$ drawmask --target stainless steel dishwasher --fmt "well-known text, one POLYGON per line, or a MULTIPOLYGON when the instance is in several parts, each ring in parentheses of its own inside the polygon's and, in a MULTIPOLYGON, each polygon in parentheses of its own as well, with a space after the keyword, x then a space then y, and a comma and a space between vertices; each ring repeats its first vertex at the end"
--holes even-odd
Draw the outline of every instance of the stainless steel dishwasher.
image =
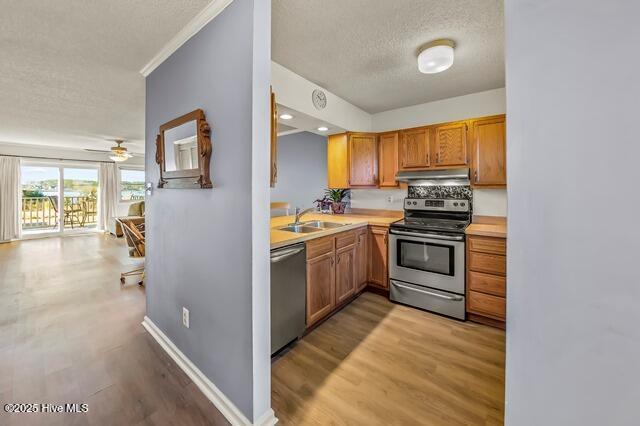
POLYGON ((306 326, 306 253, 305 244, 303 243, 272 250, 270 255, 271 267, 271 351, 272 355, 279 351, 293 341, 302 336, 306 326))

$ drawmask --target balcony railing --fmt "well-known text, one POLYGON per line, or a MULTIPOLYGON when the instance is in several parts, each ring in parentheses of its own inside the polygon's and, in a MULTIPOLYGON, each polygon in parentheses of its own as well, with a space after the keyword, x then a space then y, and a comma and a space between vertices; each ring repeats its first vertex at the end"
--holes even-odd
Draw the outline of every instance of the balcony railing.
MULTIPOLYGON (((49 229, 53 230, 58 228, 60 217, 58 210, 58 196, 47 196, 43 197, 22 197, 22 229, 26 231, 31 230, 44 230, 49 229)), ((95 227, 97 220, 97 198, 89 196, 65 196, 63 199, 63 224, 65 228, 80 228, 95 227)))

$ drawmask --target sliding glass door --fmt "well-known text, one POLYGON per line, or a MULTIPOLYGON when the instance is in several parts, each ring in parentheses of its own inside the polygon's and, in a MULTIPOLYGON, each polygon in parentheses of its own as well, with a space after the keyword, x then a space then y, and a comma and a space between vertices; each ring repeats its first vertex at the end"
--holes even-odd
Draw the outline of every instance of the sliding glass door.
POLYGON ((34 164, 28 163, 22 166, 22 175, 21 179, 23 192, 22 207, 22 230, 25 235, 41 234, 46 233, 81 232, 95 229, 97 225, 97 211, 98 173, 97 166, 92 165, 70 166, 65 166, 57 164, 34 164))
POLYGON ((76 229, 80 230, 95 229, 97 225, 97 212, 98 170, 94 168, 69 168, 65 167, 62 171, 64 176, 63 183, 64 200, 63 209, 65 218, 64 225, 64 230, 71 230, 76 229))
POLYGON ((60 182, 60 167, 40 166, 34 165, 32 166, 22 166, 21 171, 22 198, 21 219, 23 233, 41 233, 58 232, 60 229, 60 206, 59 199, 61 187, 60 182))

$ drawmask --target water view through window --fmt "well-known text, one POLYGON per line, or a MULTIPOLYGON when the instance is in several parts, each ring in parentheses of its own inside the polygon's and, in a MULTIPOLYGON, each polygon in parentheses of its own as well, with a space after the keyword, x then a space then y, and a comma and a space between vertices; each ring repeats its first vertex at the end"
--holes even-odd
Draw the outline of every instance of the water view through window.
POLYGON ((121 193, 121 200, 125 201, 144 200, 145 190, 145 172, 142 170, 120 169, 121 177, 120 181, 121 193))
POLYGON ((53 232, 61 230, 78 230, 95 228, 97 223, 97 207, 98 173, 97 168, 79 168, 48 166, 22 166, 21 171, 21 181, 23 193, 22 206, 22 227, 25 232, 53 232), (63 178, 61 183, 61 174, 63 178))

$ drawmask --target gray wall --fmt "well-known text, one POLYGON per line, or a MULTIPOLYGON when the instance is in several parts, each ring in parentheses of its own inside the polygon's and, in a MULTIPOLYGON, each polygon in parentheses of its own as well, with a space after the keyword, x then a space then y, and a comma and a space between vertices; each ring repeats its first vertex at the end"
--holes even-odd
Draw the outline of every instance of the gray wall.
MULTIPOLYGON (((254 0, 236 0, 155 70, 146 80, 146 166, 148 181, 157 182, 160 175, 154 160, 155 137, 161 124, 197 108, 202 108, 212 129, 213 149, 211 171, 214 188, 209 190, 155 189, 147 204, 147 315, 174 343, 249 419, 253 419, 252 276, 252 142, 252 121, 254 57, 253 46, 254 0), (181 313, 183 305, 190 310, 190 330, 182 326, 181 313)), ((262 95, 268 103, 268 82, 262 95)), ((268 188, 268 173, 264 172, 264 187, 268 188)), ((269 37, 260 33, 259 38, 269 37)))
POLYGON ((636 222, 639 205, 637 189, 640 148, 636 128, 640 103, 640 86, 637 75, 640 64, 638 53, 640 2, 624 0, 564 0, 507 0, 505 9, 507 44, 506 58, 507 92, 508 193, 509 205, 506 389, 506 424, 514 426, 539 425, 637 425, 640 418, 640 369, 638 363, 640 352, 640 279, 637 260, 640 254, 640 230, 636 222))
POLYGON ((290 203, 293 210, 296 206, 304 208, 312 207, 314 200, 321 197, 327 185, 327 138, 308 132, 304 132, 278 137, 278 178, 275 188, 271 188, 271 201, 285 201, 290 203))

